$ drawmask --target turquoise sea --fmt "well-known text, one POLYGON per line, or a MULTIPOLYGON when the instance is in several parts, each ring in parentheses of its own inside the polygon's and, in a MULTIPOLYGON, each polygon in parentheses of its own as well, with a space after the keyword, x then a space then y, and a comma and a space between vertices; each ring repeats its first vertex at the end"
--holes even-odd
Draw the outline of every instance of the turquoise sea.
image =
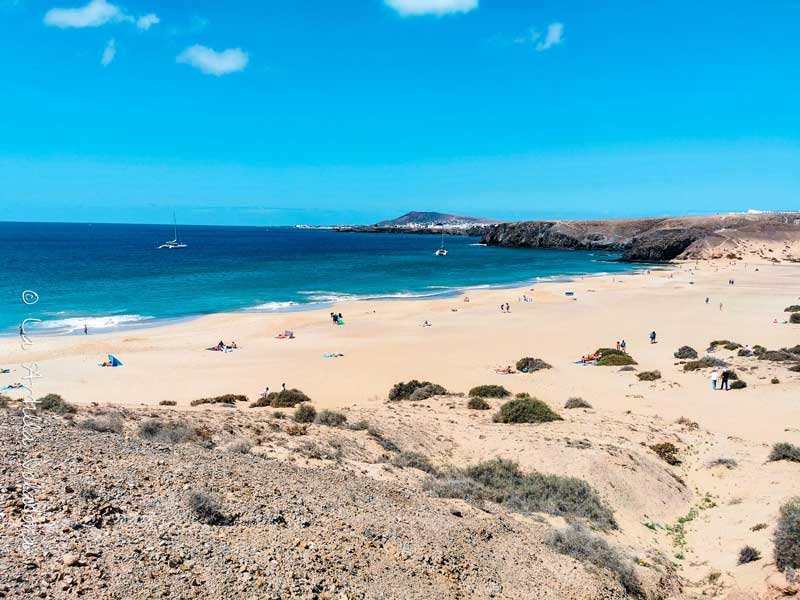
POLYGON ((23 318, 39 318, 42 322, 28 326, 29 331, 66 334, 82 331, 85 323, 93 331, 150 326, 168 320, 226 311, 272 312, 321 307, 340 300, 444 297, 474 287, 510 286, 544 279, 603 273, 620 273, 643 267, 616 262, 617 255, 604 252, 492 248, 479 245, 477 238, 446 236, 447 257, 433 255, 441 240, 433 235, 344 233, 327 230, 285 228, 190 226, 180 228, 179 237, 189 247, 173 250, 158 249, 158 245, 174 237, 171 225, 0 223, 0 332, 12 335, 23 318), (39 300, 34 304, 24 304, 22 294, 27 290, 37 293, 39 300))

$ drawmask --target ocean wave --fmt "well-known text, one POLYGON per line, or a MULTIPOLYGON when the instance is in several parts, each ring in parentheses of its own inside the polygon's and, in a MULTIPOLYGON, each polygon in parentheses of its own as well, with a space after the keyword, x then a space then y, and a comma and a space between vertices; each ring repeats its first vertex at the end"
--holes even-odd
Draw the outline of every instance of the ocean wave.
POLYGON ((46 320, 36 323, 30 323, 28 327, 30 330, 46 332, 52 334, 67 334, 82 331, 85 325, 90 331, 111 330, 125 327, 135 326, 154 319, 153 317, 138 315, 124 315, 114 315, 90 317, 74 317, 70 318, 46 320))
POLYGON ((301 306, 301 303, 290 301, 276 301, 272 302, 267 302, 245 309, 245 312, 278 312, 287 310, 296 307, 301 306))
POLYGON ((417 299, 434 298, 457 292, 452 288, 443 288, 443 291, 417 292, 408 291, 365 294, 358 294, 322 291, 302 291, 298 293, 307 297, 309 302, 330 304, 331 303, 357 301, 399 300, 400 299, 417 299))

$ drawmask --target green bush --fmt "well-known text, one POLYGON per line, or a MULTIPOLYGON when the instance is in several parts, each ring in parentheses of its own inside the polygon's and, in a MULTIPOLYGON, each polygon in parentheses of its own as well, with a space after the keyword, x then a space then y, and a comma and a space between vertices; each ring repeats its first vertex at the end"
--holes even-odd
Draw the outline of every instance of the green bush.
POLYGON ((592 408, 591 404, 579 397, 570 397, 566 402, 564 406, 565 409, 590 408, 592 408))
POLYGON ((291 408, 303 402, 310 402, 311 400, 308 396, 298 389, 288 389, 278 392, 272 392, 249 405, 251 408, 268 406, 274 408, 291 408))
POLYGON ((339 412, 328 410, 327 409, 319 412, 316 417, 315 422, 318 424, 333 427, 339 427, 343 425, 347 422, 347 417, 343 414, 339 412))
POLYGON ((469 409, 478 410, 487 410, 491 408, 490 404, 482 398, 477 397, 473 397, 468 400, 467 406, 469 409))
POLYGON ((729 384, 729 388, 733 390, 739 389, 743 389, 747 387, 747 383, 742 380, 738 379, 735 380, 729 384))
POLYGON ((553 367, 552 366, 540 358, 525 357, 517 361, 516 368, 519 372, 530 373, 540 370, 549 369, 553 367))
POLYGON ((172 444, 185 442, 195 438, 195 432, 190 428, 188 424, 182 421, 163 421, 159 419, 148 419, 140 424, 138 428, 138 435, 145 440, 161 443, 172 444))
POLYGON ((800 372, 800 363, 798 364, 793 365, 787 369, 790 371, 793 372, 800 372))
POLYGON ((198 406, 204 404, 234 404, 237 402, 247 402, 248 400, 247 396, 234 394, 226 394, 220 396, 196 399, 190 402, 190 406, 198 406))
POLYGON ((753 355, 753 351, 749 349, 745 348, 740 348, 737 353, 737 356, 743 357, 747 357, 753 355))
POLYGON ((313 423, 317 415, 317 413, 312 405, 304 403, 298 406, 295 411, 293 416, 293 420, 298 423, 313 423))
POLYGON ((499 423, 538 423, 562 420, 563 419, 546 404, 537 398, 532 398, 526 395, 518 395, 515 399, 508 401, 501 406, 498 412, 493 416, 493 421, 499 423))
POLYGON ((58 394, 47 394, 37 400, 38 408, 42 410, 59 414, 72 414, 77 412, 77 408, 67 402, 58 394))
POLYGON ((757 344, 752 347, 752 352, 758 356, 762 354, 767 351, 767 350, 768 349, 761 345, 757 344))
POLYGON ((793 313, 796 312, 800 312, 800 305, 790 305, 784 309, 784 312, 789 312, 793 313))
POLYGON ((778 443, 774 444, 767 461, 779 461, 784 460, 794 462, 800 462, 800 447, 789 443, 783 442, 785 443, 778 443))
POLYGON ((511 394, 506 388, 500 385, 481 385, 471 389, 468 394, 470 397, 489 398, 502 398, 510 396, 511 394))
POLYGON ((389 400, 394 401, 411 400, 418 401, 423 400, 436 395, 443 395, 448 392, 443 386, 426 381, 411 380, 407 382, 400 382, 394 385, 389 393, 389 400))
POLYGON ((790 315, 789 322, 793 324, 800 324, 800 312, 795 312, 790 315))
POLYGON ((634 365, 639 364, 628 354, 614 352, 609 354, 603 354, 596 364, 599 366, 619 366, 634 365))
POLYGON ((542 474, 537 472, 523 473, 515 462, 498 458, 464 468, 451 468, 426 482, 426 487, 439 497, 458 498, 477 503, 489 501, 502 505, 508 509, 525 514, 541 512, 564 517, 585 519, 599 529, 615 529, 617 525, 611 510, 605 506, 597 494, 587 482, 576 478, 542 474))
POLYGON ((164 406, 176 406, 178 402, 171 400, 163 400, 159 402, 159 405, 164 406))
POLYGON ((610 355, 625 355, 626 353, 621 350, 619 350, 612 348, 606 348, 602 347, 595 350, 594 355, 601 355, 605 356, 610 355))
POLYGON ((800 497, 795 497, 786 502, 780 509, 778 521, 774 535, 774 555, 777 568, 781 571, 795 571, 800 569, 800 497))
POLYGON ((393 442, 384 436, 384 434, 378 429, 372 426, 368 426, 367 430, 367 434, 381 446, 385 450, 389 452, 398 453, 402 450, 393 442))
POLYGON ((693 348, 689 346, 682 346, 674 353, 674 357, 678 359, 697 359, 698 355, 697 351, 693 348))
POLYGON ((615 575, 629 597, 642 598, 646 597, 631 562, 623 557, 618 551, 609 546, 605 540, 578 524, 572 524, 565 528, 551 530, 545 539, 545 543, 560 553, 570 556, 583 563, 589 563, 601 569, 606 570, 615 575))

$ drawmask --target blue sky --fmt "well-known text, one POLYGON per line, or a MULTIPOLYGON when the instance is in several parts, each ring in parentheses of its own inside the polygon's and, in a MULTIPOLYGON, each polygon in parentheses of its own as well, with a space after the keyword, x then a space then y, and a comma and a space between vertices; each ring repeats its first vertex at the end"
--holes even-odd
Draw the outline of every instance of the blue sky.
POLYGON ((212 1, 159 0, 0 0, 0 220, 166 222, 174 209, 184 223, 263 224, 370 222, 411 210, 436 210, 502 218, 605 217, 763 209, 800 209, 800 0, 740 1, 400 0, 212 1))

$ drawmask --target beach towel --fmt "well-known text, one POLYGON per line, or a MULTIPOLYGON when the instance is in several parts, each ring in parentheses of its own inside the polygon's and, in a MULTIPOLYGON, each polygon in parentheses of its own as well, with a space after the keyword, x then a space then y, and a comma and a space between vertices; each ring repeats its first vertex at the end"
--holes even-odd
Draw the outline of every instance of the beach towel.
POLYGON ((344 355, 340 353, 325 353, 327 354, 323 354, 323 358, 334 358, 343 357, 344 355))
POLYGON ((24 389, 24 386, 13 387, 11 386, 5 386, 1 388, 0 387, 0 391, 12 391, 17 390, 24 389))

